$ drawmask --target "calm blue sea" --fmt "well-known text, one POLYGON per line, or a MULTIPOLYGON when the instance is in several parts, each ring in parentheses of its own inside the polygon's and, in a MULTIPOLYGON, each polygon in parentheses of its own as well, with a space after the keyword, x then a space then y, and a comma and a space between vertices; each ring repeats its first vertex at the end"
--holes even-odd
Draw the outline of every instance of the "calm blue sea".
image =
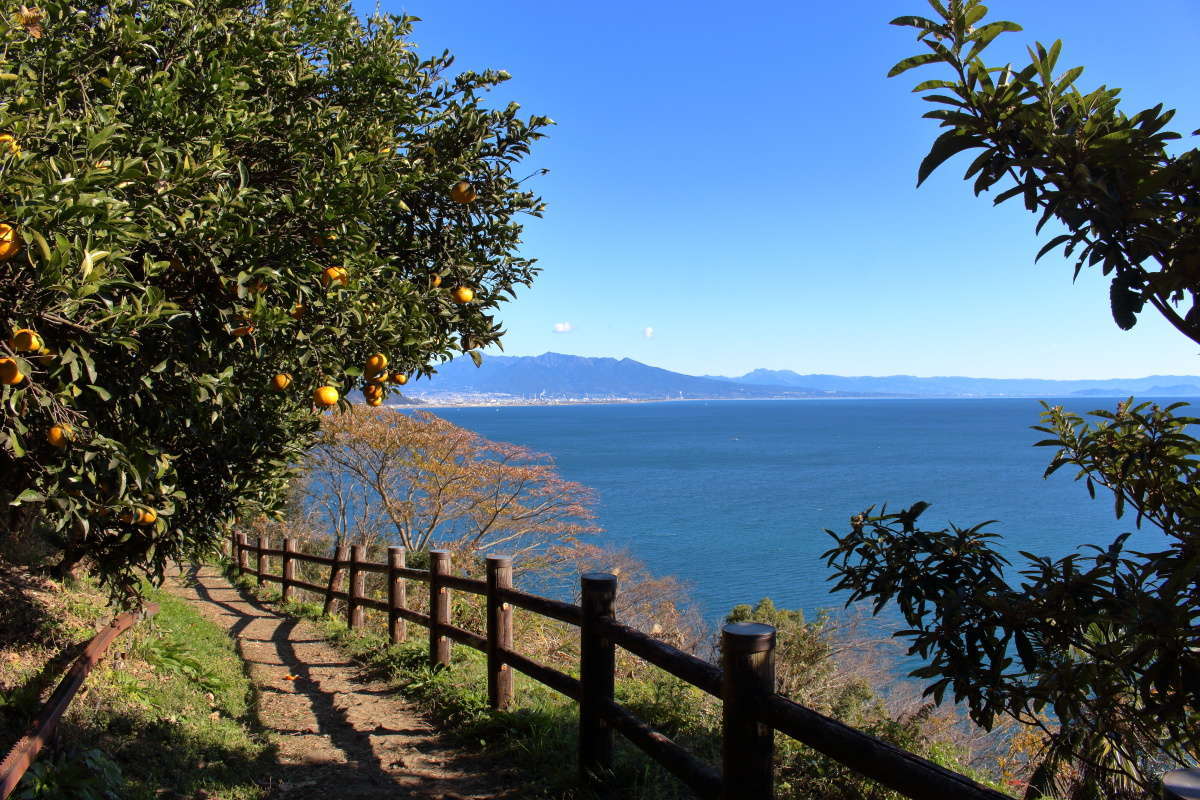
MULTIPOLYGON (((1115 521, 1110 498, 1102 493, 1093 501, 1068 468, 1045 481, 1041 476, 1054 450, 1031 446, 1045 436, 1029 428, 1038 422, 1039 402, 1022 399, 971 400, 822 400, 675 402, 633 404, 435 409, 436 414, 490 438, 521 444, 552 455, 564 477, 594 488, 599 494, 598 513, 604 539, 629 549, 657 573, 675 575, 690 583, 698 608, 713 621, 734 605, 770 596, 777 604, 808 611, 843 604, 844 598, 829 593, 828 572, 819 556, 833 542, 823 529, 847 530, 850 515, 876 503, 899 508, 921 499, 933 504, 922 518, 927 528, 952 521, 964 526, 992 519, 1012 556, 1020 549, 1059 557, 1086 543, 1105 543, 1134 525, 1131 517, 1115 521)), ((1052 401, 1077 412, 1115 407, 1116 400, 1072 398, 1052 401)), ((1156 547, 1163 539, 1145 530, 1133 536, 1132 547, 1156 547)))

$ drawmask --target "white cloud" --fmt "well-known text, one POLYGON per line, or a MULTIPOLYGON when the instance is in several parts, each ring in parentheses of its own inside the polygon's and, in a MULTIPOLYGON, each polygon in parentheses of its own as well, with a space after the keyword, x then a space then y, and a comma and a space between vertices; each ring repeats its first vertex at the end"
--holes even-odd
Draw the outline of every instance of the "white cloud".
POLYGON ((655 332, 653 327, 648 326, 643 329, 642 334, 644 338, 648 339, 653 338, 655 332))
POLYGON ((573 325, 569 322, 558 322, 553 325, 553 331, 556 333, 570 333, 573 329, 573 325))

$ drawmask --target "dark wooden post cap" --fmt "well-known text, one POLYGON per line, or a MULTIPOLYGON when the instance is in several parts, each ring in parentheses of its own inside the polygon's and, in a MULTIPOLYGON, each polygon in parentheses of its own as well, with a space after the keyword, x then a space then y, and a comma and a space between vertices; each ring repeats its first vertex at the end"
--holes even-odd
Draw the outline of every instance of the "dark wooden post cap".
POLYGON ((723 646, 740 653, 753 653, 773 649, 775 645, 776 629, 772 626, 759 623, 745 622, 725 624, 722 628, 722 635, 723 646))
POLYGON ((449 560, 450 556, 450 552, 448 550, 438 549, 431 549, 429 552, 430 557, 435 560, 449 560))
POLYGON ((581 574, 581 581, 584 586, 588 588, 604 588, 607 584, 615 587, 617 580, 617 576, 611 573, 599 572, 589 572, 581 574))
POLYGON ((1200 800, 1200 769, 1177 769, 1165 773, 1162 779, 1162 796, 1168 800, 1200 800))
POLYGON ((486 560, 489 564, 493 564, 497 566, 509 566, 512 562, 512 556, 502 555, 487 555, 486 560))

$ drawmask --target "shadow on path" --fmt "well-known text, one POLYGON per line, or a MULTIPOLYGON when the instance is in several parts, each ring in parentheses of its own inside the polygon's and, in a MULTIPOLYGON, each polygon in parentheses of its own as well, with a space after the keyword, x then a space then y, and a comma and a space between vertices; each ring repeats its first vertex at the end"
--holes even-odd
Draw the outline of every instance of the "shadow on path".
POLYGON ((355 663, 348 661, 304 622, 277 614, 262 602, 239 592, 212 566, 192 567, 171 584, 171 591, 196 603, 203 614, 234 637, 256 691, 256 715, 278 750, 279 773, 270 777, 271 798, 313 798, 317 800, 381 798, 450 798, 473 799, 521 797, 501 776, 506 772, 488 759, 447 746, 417 712, 384 684, 365 679, 355 663))

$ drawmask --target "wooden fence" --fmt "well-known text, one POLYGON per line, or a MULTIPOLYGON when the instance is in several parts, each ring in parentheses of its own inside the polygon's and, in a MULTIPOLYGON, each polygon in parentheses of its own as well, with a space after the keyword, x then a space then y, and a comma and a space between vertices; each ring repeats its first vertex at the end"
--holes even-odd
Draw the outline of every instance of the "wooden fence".
POLYGON ((160 607, 154 603, 146 603, 140 612, 126 612, 117 616, 91 639, 32 721, 26 734, 14 744, 0 764, 0 798, 8 799, 45 744, 51 739, 59 721, 83 684, 87 676, 102 659, 111 643, 139 620, 157 613, 160 607))
POLYGON ((579 703, 578 763, 583 779, 592 780, 612 767, 614 729, 706 800, 767 800, 773 798, 774 740, 777 731, 803 743, 870 778, 915 800, 1008 800, 1012 798, 932 762, 801 706, 775 692, 775 628, 757 623, 726 624, 721 631, 722 665, 716 666, 617 621, 613 613, 618 578, 608 573, 584 573, 580 606, 519 591, 513 587, 510 557, 488 556, 485 581, 453 575, 449 552, 431 551, 428 571, 406 567, 404 548, 388 547, 388 563, 366 562, 363 547, 340 548, 331 558, 299 553, 290 538, 279 550, 260 537, 254 546, 241 534, 233 536, 231 556, 240 573, 281 584, 283 599, 291 599, 296 588, 324 595, 327 614, 337 599, 345 601, 349 627, 362 626, 364 608, 387 613, 392 643, 405 641, 408 621, 428 628, 430 664, 449 665, 452 640, 487 654, 488 698, 493 709, 505 709, 513 699, 512 668, 579 703), (699 759, 614 701, 616 646, 723 701, 721 770, 699 759), (512 610, 515 606, 580 628, 579 678, 538 663, 513 650, 512 610), (451 591, 471 592, 486 598, 486 636, 481 636, 452 624, 451 591), (407 607, 406 584, 410 580, 429 584, 428 614, 407 607), (323 586, 295 578, 297 561, 329 567, 329 579, 323 586), (387 602, 364 596, 364 577, 368 572, 386 575, 387 602), (273 576, 268 569, 270 557, 282 559, 281 573, 273 576), (253 570, 248 562, 251 553, 257 558, 253 570), (348 590, 341 589, 348 575, 348 590))

